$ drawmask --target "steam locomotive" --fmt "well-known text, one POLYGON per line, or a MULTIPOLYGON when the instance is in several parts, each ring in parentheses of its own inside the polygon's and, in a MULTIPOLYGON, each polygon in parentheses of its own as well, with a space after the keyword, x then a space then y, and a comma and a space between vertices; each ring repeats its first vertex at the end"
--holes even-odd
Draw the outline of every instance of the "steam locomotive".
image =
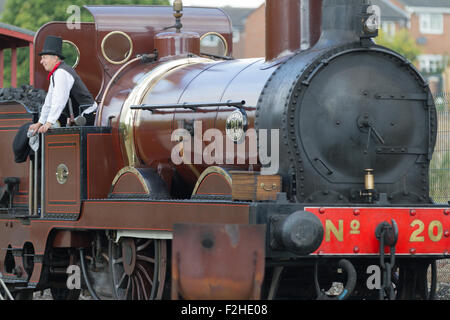
MULTIPOLYGON (((435 282, 427 286, 427 269, 435 273, 436 260, 449 258, 449 207, 435 205, 429 195, 429 166, 436 140, 437 128, 436 109, 428 84, 414 66, 400 54, 376 44, 377 29, 376 11, 368 0, 266 0, 266 58, 232 59, 232 32, 228 16, 220 9, 185 7, 175 0, 175 26, 170 7, 146 6, 85 6, 94 15, 95 23, 82 23, 76 28, 68 28, 65 22, 46 23, 35 36, 35 53, 40 52, 46 35, 59 35, 79 52, 75 68, 99 103, 95 126, 71 126, 53 129, 40 137, 40 149, 23 164, 13 163, 11 144, 19 126, 36 118, 36 111, 16 101, 5 101, 0 104, 2 153, 12 157, 3 157, 0 166, 2 193, 0 213, 0 271, 4 282, 17 297, 29 297, 34 291, 50 288, 54 299, 75 299, 81 291, 67 289, 67 267, 81 263, 86 285, 93 297, 123 299, 160 299, 167 296, 171 264, 170 256, 175 224, 265 225, 263 298, 342 299, 373 298, 432 299, 435 282), (367 287, 370 266, 379 266, 381 281, 376 289, 367 287), (344 290, 335 297, 324 293, 335 282, 344 282, 344 290), (212 50, 207 44, 219 45, 212 50)), ((44 90, 48 85, 44 71, 35 65, 36 86, 44 90)))

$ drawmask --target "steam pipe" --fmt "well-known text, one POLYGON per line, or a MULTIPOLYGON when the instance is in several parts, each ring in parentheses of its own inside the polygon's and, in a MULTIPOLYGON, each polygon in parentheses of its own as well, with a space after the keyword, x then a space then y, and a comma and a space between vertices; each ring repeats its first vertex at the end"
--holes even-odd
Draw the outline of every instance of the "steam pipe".
POLYGON ((310 0, 302 0, 300 6, 301 14, 300 12, 301 37, 300 41, 301 43, 301 47, 300 45, 301 50, 306 50, 310 48, 311 47, 310 14, 310 0))

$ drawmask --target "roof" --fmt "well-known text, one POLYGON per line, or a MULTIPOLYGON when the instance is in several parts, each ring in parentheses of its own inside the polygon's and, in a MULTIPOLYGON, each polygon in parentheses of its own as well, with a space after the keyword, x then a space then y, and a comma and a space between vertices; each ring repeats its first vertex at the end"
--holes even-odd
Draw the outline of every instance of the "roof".
POLYGON ((0 49, 10 48, 13 43, 17 47, 21 47, 30 45, 28 44, 33 42, 35 33, 32 31, 4 23, 0 23, 0 49))
POLYGON ((222 9, 228 14, 232 22, 232 27, 237 29, 242 31, 245 27, 245 21, 250 14, 257 9, 255 8, 242 8, 226 6, 221 8, 222 9))
POLYGON ((12 25, 0 22, 0 29, 8 30, 17 32, 34 37, 35 33, 35 32, 32 31, 27 29, 22 28, 12 25))
POLYGON ((422 7, 441 8, 450 8, 450 0, 397 0, 397 1, 406 6, 413 7, 422 7))
POLYGON ((407 13, 398 7, 396 6, 388 0, 372 0, 371 3, 380 7, 381 15, 381 20, 384 21, 399 21, 403 20, 405 21, 409 20, 409 17, 407 13))

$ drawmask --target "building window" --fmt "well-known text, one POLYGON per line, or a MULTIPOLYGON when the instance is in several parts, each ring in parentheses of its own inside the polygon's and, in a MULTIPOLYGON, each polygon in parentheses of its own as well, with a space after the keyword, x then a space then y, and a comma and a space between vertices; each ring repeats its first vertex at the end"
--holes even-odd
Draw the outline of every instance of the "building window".
POLYGON ((381 27, 384 33, 390 37, 394 37, 396 32, 396 24, 393 22, 388 21, 384 21, 381 23, 381 27))
POLYGON ((418 59, 420 64, 420 71, 424 73, 436 73, 441 71, 444 67, 444 61, 443 56, 439 55, 420 55, 418 59))
POLYGON ((419 17, 420 28, 420 32, 424 34, 442 34, 444 29, 443 20, 443 15, 441 14, 420 14, 419 17))

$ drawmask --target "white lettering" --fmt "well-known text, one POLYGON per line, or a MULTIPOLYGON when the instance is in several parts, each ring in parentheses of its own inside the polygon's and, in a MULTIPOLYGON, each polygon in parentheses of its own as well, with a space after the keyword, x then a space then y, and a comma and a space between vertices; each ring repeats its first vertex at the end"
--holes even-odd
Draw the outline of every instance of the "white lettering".
POLYGON ((79 6, 75 5, 71 5, 67 8, 66 13, 71 14, 67 20, 66 19, 66 24, 67 28, 71 30, 76 29, 78 30, 81 29, 81 11, 79 6))
POLYGON ((370 290, 378 289, 378 291, 381 287, 381 271, 379 266, 377 265, 369 265, 367 269, 366 274, 371 274, 368 278, 366 282, 367 288, 370 290))
POLYGON ((80 267, 77 265, 71 265, 67 268, 66 273, 69 275, 67 279, 66 284, 67 288, 71 290, 75 289, 79 290, 81 287, 81 278, 80 267))

